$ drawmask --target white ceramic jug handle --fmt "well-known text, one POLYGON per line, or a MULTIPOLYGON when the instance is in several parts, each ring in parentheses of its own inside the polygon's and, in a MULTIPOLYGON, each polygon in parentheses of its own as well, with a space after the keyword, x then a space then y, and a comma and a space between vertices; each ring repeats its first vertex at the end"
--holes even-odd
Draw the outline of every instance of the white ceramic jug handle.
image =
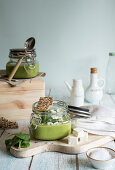
POLYGON ((105 83, 104 79, 98 79, 98 84, 101 89, 104 87, 105 83), (99 82, 101 82, 101 85, 99 85, 99 82))

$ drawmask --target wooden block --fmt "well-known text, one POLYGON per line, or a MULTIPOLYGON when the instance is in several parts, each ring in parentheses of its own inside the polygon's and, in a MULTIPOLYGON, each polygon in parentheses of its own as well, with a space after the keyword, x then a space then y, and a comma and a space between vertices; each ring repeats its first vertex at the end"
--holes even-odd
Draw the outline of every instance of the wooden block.
POLYGON ((0 117, 2 116, 10 120, 21 120, 30 119, 30 115, 32 112, 32 104, 37 101, 38 101, 40 97, 44 97, 45 95, 45 83, 43 79, 41 78, 35 78, 30 81, 30 79, 27 80, 17 86, 13 87, 12 87, 6 82, 4 82, 0 81, 0 117))

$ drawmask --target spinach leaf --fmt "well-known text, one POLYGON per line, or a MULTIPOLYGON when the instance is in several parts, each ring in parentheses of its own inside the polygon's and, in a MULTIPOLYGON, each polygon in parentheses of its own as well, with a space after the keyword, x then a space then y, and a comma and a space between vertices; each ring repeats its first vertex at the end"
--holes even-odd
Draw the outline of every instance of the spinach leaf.
POLYGON ((14 146, 19 143, 19 137, 18 139, 15 135, 15 137, 13 137, 12 142, 12 146, 14 146))
POLYGON ((21 148, 22 140, 19 140, 19 144, 18 148, 21 148))
POLYGON ((9 139, 5 140, 6 147, 9 151, 11 147, 11 146, 15 146, 19 148, 25 148, 30 146, 30 136, 27 134, 11 134, 15 136, 11 139, 9 139))
POLYGON ((26 148, 30 146, 30 145, 29 141, 22 141, 21 146, 22 148, 26 148))
POLYGON ((20 139, 25 140, 30 140, 30 136, 27 134, 13 134, 20 139))
POLYGON ((12 139, 7 139, 9 140, 5 140, 6 148, 9 150, 12 145, 12 139))

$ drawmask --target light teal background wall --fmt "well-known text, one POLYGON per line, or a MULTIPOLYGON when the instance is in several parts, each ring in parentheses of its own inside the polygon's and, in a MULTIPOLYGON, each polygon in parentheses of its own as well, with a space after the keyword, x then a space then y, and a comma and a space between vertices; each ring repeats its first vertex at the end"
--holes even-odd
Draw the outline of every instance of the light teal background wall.
POLYGON ((43 71, 47 73, 46 79, 46 84, 47 90, 52 87, 52 94, 58 96, 69 95, 64 85, 64 80, 68 80, 71 84, 73 78, 81 78, 83 82, 85 88, 89 82, 89 69, 94 66, 98 67, 100 77, 105 77, 105 69, 108 57, 108 53, 111 51, 115 51, 115 0, 0 0, 0 69, 5 68, 5 65, 8 60, 8 54, 10 48, 19 48, 23 47, 24 41, 28 38, 32 36, 36 37, 36 49, 38 57, 40 64, 40 71, 43 71))

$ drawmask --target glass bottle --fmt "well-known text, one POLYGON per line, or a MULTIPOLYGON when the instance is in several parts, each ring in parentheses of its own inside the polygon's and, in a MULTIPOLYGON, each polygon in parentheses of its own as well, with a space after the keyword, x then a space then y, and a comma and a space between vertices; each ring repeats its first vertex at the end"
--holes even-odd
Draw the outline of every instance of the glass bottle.
POLYGON ((92 103, 93 104, 99 104, 103 96, 103 95, 104 80, 103 79, 99 79, 98 77, 97 68, 91 68, 90 79, 90 83, 86 90, 86 99, 87 101, 92 103))
POLYGON ((68 110, 67 107, 66 103, 61 101, 53 101, 53 106, 47 111, 38 111, 36 110, 37 106, 37 102, 33 104, 33 113, 31 114, 30 125, 30 131, 32 136, 37 139, 44 140, 55 140, 63 138, 69 135, 71 131, 71 122, 70 117, 67 111, 68 110))
POLYGON ((106 69, 106 88, 105 89, 107 94, 115 94, 115 75, 114 77, 115 73, 115 53, 109 53, 109 58, 106 69))
MULTIPOLYGON (((34 48, 33 50, 31 50, 27 51, 28 57, 24 57, 21 64, 20 65, 13 78, 22 78, 26 79, 27 78, 31 78, 37 76, 39 72, 39 64, 37 60, 36 59, 36 53, 34 48)), ((25 56, 25 49, 10 49, 9 56, 10 60, 6 65, 6 73, 8 77, 11 73, 13 69, 20 57, 25 56)))

